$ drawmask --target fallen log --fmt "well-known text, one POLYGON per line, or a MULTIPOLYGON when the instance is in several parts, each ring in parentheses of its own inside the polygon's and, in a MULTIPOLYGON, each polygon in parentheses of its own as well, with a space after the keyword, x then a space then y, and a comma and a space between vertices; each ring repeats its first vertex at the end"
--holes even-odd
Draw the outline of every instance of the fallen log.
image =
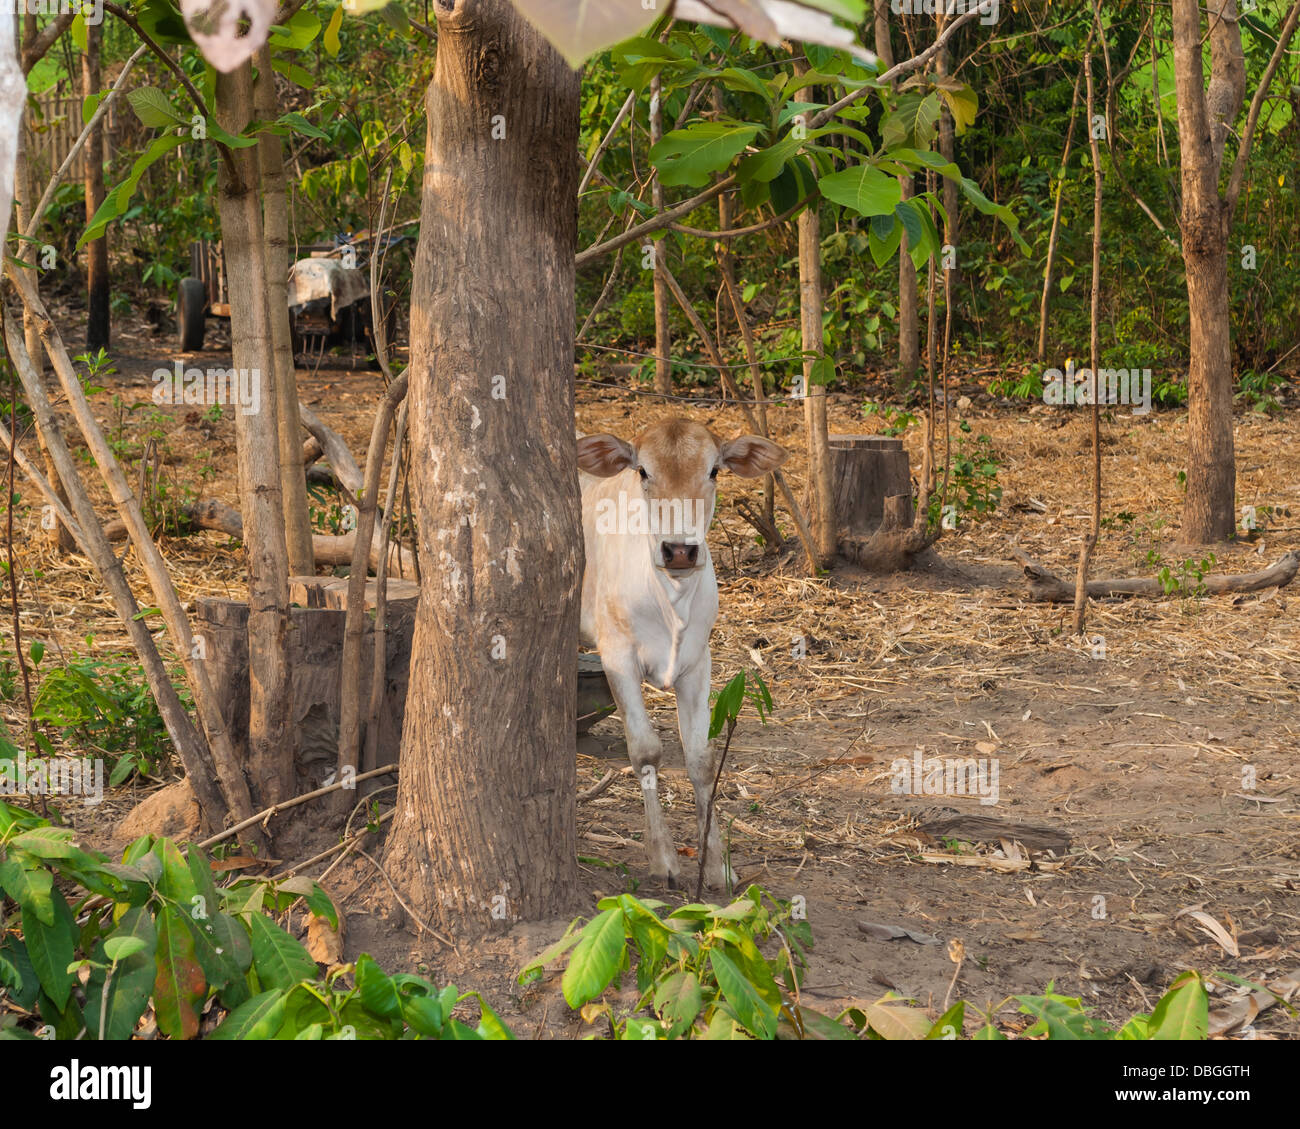
POLYGON ((363 489, 363 476, 350 450, 340 436, 321 421, 310 408, 300 403, 299 408, 302 425, 318 443, 325 458, 346 490, 352 495, 350 500, 354 502, 363 489))
MULTIPOLYGON (((1283 555, 1276 563, 1261 571, 1237 575, 1221 574, 1206 576, 1198 584, 1205 594, 1244 593, 1285 586, 1293 580, 1300 566, 1300 552, 1292 550, 1283 555)), ((1031 599, 1044 602, 1074 603, 1076 586, 1061 579, 1023 553, 1016 545, 1011 544, 1008 551, 1022 564, 1031 599)), ((1160 597, 1168 594, 1158 578, 1119 578, 1088 581, 1085 594, 1090 598, 1129 597, 1135 596, 1160 597)))
MULTIPOLYGON (((243 521, 238 511, 218 499, 202 498, 181 507, 181 517, 193 528, 214 530, 238 539, 243 538, 243 521)), ((344 535, 313 534, 313 552, 316 566, 351 565, 356 536, 354 532, 344 535)), ((403 576, 415 576, 415 562, 411 551, 391 544, 388 551, 388 570, 403 576)), ((110 542, 124 541, 127 537, 126 525, 118 519, 104 525, 104 534, 110 542)), ((372 570, 377 569, 380 551, 378 534, 372 538, 369 566, 372 570)))

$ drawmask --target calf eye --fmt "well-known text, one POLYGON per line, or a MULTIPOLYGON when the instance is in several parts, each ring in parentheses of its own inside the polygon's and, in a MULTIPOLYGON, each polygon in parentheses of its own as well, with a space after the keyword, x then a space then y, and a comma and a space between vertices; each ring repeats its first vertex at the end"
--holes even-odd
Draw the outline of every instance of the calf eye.
POLYGON ((716 480, 719 472, 719 467, 714 467, 711 471, 709 475, 710 479, 716 480))
POLYGON ((648 475, 646 471, 643 467, 638 467, 638 473, 641 480, 644 481, 648 479, 648 475))

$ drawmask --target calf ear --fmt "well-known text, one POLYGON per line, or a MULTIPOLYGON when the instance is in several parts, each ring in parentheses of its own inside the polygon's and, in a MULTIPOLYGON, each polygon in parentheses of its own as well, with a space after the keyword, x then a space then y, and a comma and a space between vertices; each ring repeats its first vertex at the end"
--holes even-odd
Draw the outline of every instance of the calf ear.
POLYGON ((635 449, 627 442, 608 434, 600 434, 581 437, 577 442, 577 458, 579 469, 598 477, 609 477, 637 464, 635 449))
POLYGON ((782 465, 788 457, 788 451, 767 439, 752 435, 743 435, 725 442, 720 451, 720 464, 740 476, 748 478, 758 477, 782 465))

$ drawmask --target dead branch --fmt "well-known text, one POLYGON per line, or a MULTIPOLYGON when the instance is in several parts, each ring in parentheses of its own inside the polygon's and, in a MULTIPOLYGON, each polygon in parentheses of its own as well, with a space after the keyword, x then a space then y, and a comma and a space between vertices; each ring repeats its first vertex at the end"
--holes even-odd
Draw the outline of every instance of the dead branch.
MULTIPOLYGON (((1200 583, 1206 595, 1251 592, 1289 585, 1300 567, 1300 552, 1292 550, 1268 568, 1257 572, 1237 575, 1219 574, 1204 577, 1200 583)), ((1022 564, 1031 599, 1044 602, 1073 603, 1077 589, 1034 561, 1012 543, 1008 550, 1022 564)), ((1088 599, 1137 596, 1158 597, 1168 595, 1157 578, 1125 578, 1088 581, 1086 589, 1088 599)))

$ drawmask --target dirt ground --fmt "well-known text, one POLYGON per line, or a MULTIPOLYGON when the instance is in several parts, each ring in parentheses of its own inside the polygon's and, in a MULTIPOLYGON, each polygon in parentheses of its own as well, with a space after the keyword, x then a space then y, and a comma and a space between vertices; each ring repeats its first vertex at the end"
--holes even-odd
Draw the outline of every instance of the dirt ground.
MULTIPOLYGON (((1182 968, 1264 982, 1300 969, 1300 595, 1290 588, 1247 595, 1101 601, 1089 605, 1087 640, 1070 635, 1070 608, 1030 602, 1008 542, 1061 576, 1072 576, 1089 520, 1087 413, 993 400, 977 382, 953 380, 952 418, 991 438, 1003 495, 994 513, 943 536, 930 569, 880 578, 843 568, 809 579, 788 516, 777 515, 792 541, 782 554, 764 556, 734 500, 760 497, 754 483, 722 481, 712 545, 722 604, 713 642, 715 688, 742 667, 763 675, 776 707, 766 726, 746 712, 734 737, 718 800, 736 872, 782 898, 803 897, 816 944, 803 996, 826 1013, 894 991, 940 1011, 950 997, 993 1009, 1014 994, 1055 990, 1080 997, 1111 1023, 1148 1009, 1182 968), (895 793, 896 759, 978 757, 997 765, 998 799, 895 793), (927 833, 921 825, 946 811, 1053 828, 1069 845, 1048 853, 1008 834, 989 841, 927 833), (873 940, 860 923, 902 926, 935 942, 873 940)), ((567 921, 522 927, 453 953, 369 910, 389 897, 382 877, 360 862, 333 889, 348 917, 348 957, 369 950, 389 969, 411 968, 482 991, 521 1035, 572 1037, 584 1030, 558 995, 558 974, 525 991, 514 983, 521 964, 561 933, 567 921)), ((1191 556, 1175 544, 1186 443, 1185 412, 1134 414, 1110 412, 1103 426, 1104 517, 1122 516, 1104 531, 1092 576, 1148 575, 1191 556)), ((33 513, 20 541, 24 633, 66 653, 121 653, 124 637, 87 562, 45 549, 33 513)), ((1297 545, 1296 405, 1284 417, 1237 416, 1238 505, 1273 506, 1276 514, 1260 537, 1216 549, 1215 573, 1260 570, 1297 545)), ((641 795, 628 770, 578 811, 583 884, 592 897, 646 886, 641 795)), ((234 503, 235 446, 230 414, 212 426, 187 409, 166 409, 176 485, 234 503)), ((578 427, 630 436, 665 414, 685 414, 731 436, 744 427, 736 407, 671 403, 581 387, 578 427)), ((369 434, 379 376, 337 365, 299 374, 302 397, 361 454, 369 434)), ((118 374, 95 399, 101 422, 130 435, 145 413, 121 413, 112 400, 149 401, 152 369, 172 363, 171 345, 142 326, 118 335, 118 374)), ((241 593, 242 564, 223 536, 208 532, 164 542, 182 597, 241 593)), ((669 694, 646 693, 668 757, 660 789, 679 848, 693 850, 695 818, 669 694)), ((93 846, 153 784, 126 785, 99 808, 71 812, 93 846)), ((798 494, 805 477, 800 404, 772 406, 771 434, 794 452, 786 471, 798 494)), ((882 420, 860 412, 870 390, 832 399, 832 431, 876 432, 882 420)), ((1237 1037, 1297 1038, 1300 1024, 1275 1007, 1237 1037)), ((579 756, 580 789, 626 763, 613 756, 579 756)), ((915 474, 921 464, 921 424, 904 435, 915 474)), ((615 746, 621 730, 613 718, 594 731, 615 746)), ((228 364, 215 349, 194 363, 228 364)), ((0 704, 12 729, 17 718, 13 702, 0 704)))

